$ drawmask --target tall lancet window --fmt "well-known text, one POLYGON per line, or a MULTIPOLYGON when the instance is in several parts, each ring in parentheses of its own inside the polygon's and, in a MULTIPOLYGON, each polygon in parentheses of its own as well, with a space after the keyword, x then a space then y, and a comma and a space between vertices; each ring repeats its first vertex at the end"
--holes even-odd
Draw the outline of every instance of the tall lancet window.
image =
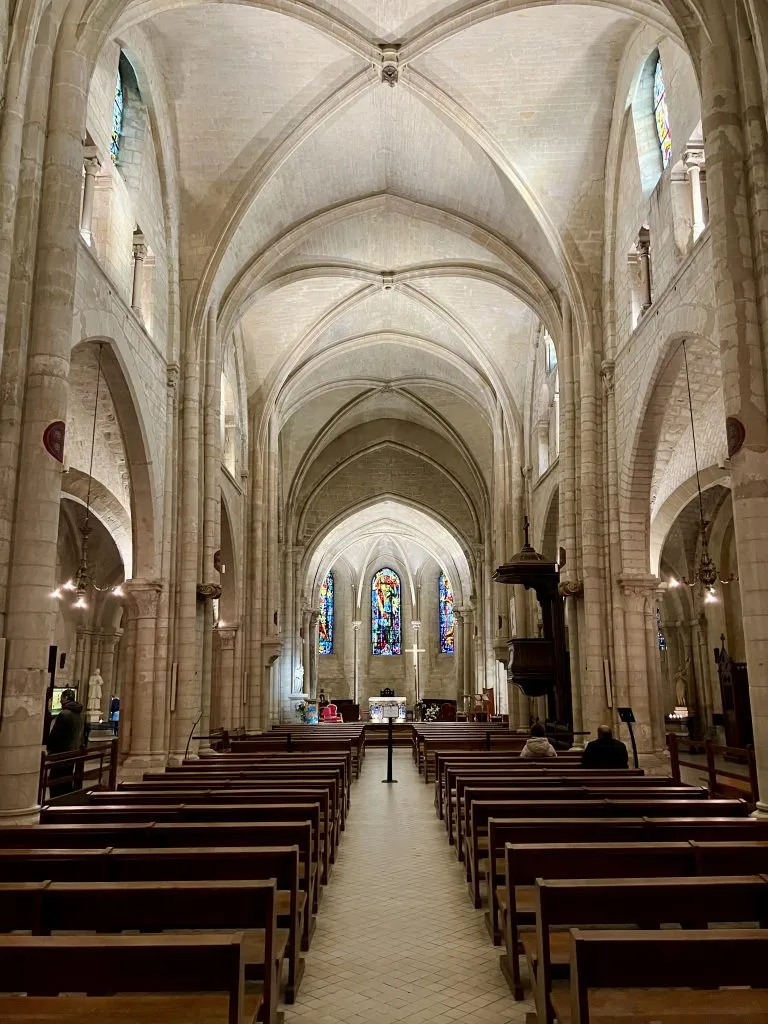
POLYGON ((123 122, 124 106, 124 92, 122 76, 118 68, 113 104, 112 121, 112 127, 110 145, 110 153, 112 162, 116 163, 119 157, 120 143, 123 122))
POLYGON ((333 654, 334 628, 334 575, 329 571, 320 589, 320 611, 318 623, 319 631, 318 649, 320 654, 333 654))
POLYGON ((383 568, 375 574, 372 581, 371 598, 371 620, 372 654, 377 655, 401 655, 401 586, 398 574, 390 568, 383 568))
POLYGON ((445 573, 441 571, 438 584, 440 651, 445 654, 453 654, 455 650, 454 602, 453 592, 449 580, 445 573))
POLYGON ((656 129, 662 154, 663 168, 667 168, 671 158, 672 142, 665 86, 661 59, 659 58, 656 64, 654 78, 653 98, 656 129))

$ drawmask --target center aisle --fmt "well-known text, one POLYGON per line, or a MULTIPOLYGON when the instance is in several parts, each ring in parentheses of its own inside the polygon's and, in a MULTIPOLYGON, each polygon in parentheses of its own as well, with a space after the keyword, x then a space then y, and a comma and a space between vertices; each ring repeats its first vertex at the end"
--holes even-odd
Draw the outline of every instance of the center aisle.
POLYGON ((399 780, 398 785, 381 785, 386 772, 386 752, 368 749, 361 778, 353 787, 351 811, 330 885, 326 888, 307 964, 305 982, 295 1004, 286 1008, 286 1024, 312 1020, 312 1024, 391 1024, 451 1024, 459 1020, 489 1024, 523 1024, 533 1003, 515 1003, 498 967, 500 949, 492 946, 480 912, 472 910, 460 866, 433 808, 433 787, 424 785, 407 750, 395 750, 394 776, 399 780))

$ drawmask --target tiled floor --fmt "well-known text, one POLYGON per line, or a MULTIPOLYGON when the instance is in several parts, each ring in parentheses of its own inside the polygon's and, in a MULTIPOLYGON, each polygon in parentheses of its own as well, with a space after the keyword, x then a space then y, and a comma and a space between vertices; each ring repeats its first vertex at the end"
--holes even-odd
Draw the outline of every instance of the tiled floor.
POLYGON ((533 1004, 515 1003, 497 965, 500 950, 492 946, 480 912, 472 910, 460 868, 433 807, 433 789, 418 776, 409 751, 395 751, 395 785, 382 785, 386 758, 383 751, 368 750, 362 776, 352 790, 353 805, 337 863, 323 899, 302 988, 295 1006, 286 1008, 286 1024, 394 1024, 454 1024, 457 1020, 471 1024, 523 1024, 533 1004))

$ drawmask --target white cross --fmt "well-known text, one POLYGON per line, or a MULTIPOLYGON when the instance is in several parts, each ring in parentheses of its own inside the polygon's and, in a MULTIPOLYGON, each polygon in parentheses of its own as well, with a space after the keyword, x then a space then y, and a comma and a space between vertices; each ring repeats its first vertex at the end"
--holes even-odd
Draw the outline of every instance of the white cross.
POLYGON ((405 649, 405 653, 413 654, 413 660, 414 668, 418 663, 418 653, 425 653, 425 649, 418 648, 415 641, 412 648, 405 649))

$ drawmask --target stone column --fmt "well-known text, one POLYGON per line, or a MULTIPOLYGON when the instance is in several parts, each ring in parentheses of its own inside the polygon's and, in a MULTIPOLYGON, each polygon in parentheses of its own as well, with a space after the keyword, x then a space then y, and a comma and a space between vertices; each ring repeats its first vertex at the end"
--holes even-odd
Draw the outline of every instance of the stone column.
POLYGON ((309 692, 310 638, 310 609, 303 605, 301 615, 302 658, 302 665, 304 670, 303 683, 303 691, 307 693, 309 692))
POLYGON ((216 707, 218 711, 218 721, 212 723, 216 727, 220 726, 230 731, 233 727, 235 698, 235 650, 237 635, 237 627, 231 626, 216 630, 219 647, 219 668, 216 707))
POLYGON ((72 674, 72 681, 75 686, 80 688, 79 697, 85 697, 84 687, 87 682, 87 676, 84 676, 85 668, 85 657, 86 639, 87 627, 78 626, 76 630, 76 639, 74 664, 72 674))
POLYGON ((463 640, 462 644, 463 666, 464 696, 472 697, 474 693, 474 673, 473 669, 474 657, 473 612, 470 606, 460 609, 463 622, 463 640))
POLYGON ((145 242, 145 237, 139 229, 133 232, 133 273, 131 307, 140 317, 142 312, 141 305, 144 261, 147 255, 148 248, 145 242))
POLYGON ((636 244, 640 265, 640 281, 641 291, 640 295, 641 303, 640 314, 641 318, 649 310, 652 304, 652 284, 650 250, 650 234, 647 228, 642 228, 639 233, 636 244))
POLYGON ((362 620, 352 620, 353 636, 353 649, 354 653, 353 670, 353 702, 359 705, 359 632, 362 624, 362 620))
POLYGON ((122 584, 128 595, 124 613, 135 630, 133 671, 128 683, 127 701, 121 701, 121 726, 126 703, 125 716, 130 722, 130 745, 127 749, 123 772, 125 778, 140 779, 144 771, 151 770, 154 766, 151 755, 155 677, 155 636, 159 598, 162 587, 159 581, 151 580, 131 579, 122 584))
POLYGON ((318 631, 319 611, 313 609, 310 611, 309 624, 309 640, 310 644, 309 655, 309 694, 313 699, 317 697, 318 689, 318 658, 317 654, 318 638, 318 631))
POLYGON ((96 177, 101 167, 96 148, 92 146, 84 147, 84 181, 80 225, 80 234, 89 247, 93 246, 92 227, 95 185, 96 177))
POLYGON ((101 664, 101 673, 104 680, 104 689, 108 696, 114 695, 116 685, 114 669, 116 647, 122 633, 122 628, 113 632, 109 632, 104 635, 102 641, 101 664))
POLYGON ((538 454, 538 475, 542 476, 549 466, 549 424, 547 420, 541 420, 536 425, 537 450, 538 454))
POLYGON ((662 753, 664 749, 664 734, 663 713, 660 702, 660 682, 657 665, 658 658, 651 656, 651 644, 656 644, 655 651, 658 656, 655 611, 655 596, 659 583, 656 577, 648 575, 627 575, 618 578, 623 596, 628 674, 628 698, 636 718, 635 733, 639 755, 646 755, 646 760, 662 753))
POLYGON ((463 701, 465 689, 464 670, 464 662, 463 651, 464 647, 463 624, 463 614, 459 609, 454 608, 455 663, 456 683, 456 690, 457 710, 463 711, 463 701))
POLYGON ((701 173, 704 160, 704 148, 702 143, 699 147, 690 146, 683 156, 689 182, 692 214, 692 242, 695 243, 706 227, 701 180, 701 173))
MULTIPOLYGON (((419 700, 422 696, 420 674, 419 640, 421 624, 421 620, 411 620, 411 624, 413 632, 414 651, 413 656, 413 668, 414 690, 415 701, 419 700)), ((409 672, 407 672, 406 679, 408 678, 409 672)))
POLYGON ((722 5, 712 10, 713 25, 701 56, 702 127, 707 146, 707 186, 712 244, 712 265, 716 302, 716 332, 720 347, 736 546, 755 747, 760 794, 758 813, 768 815, 768 433, 765 348, 768 343, 768 251, 768 186, 765 112, 755 50, 754 33, 746 23, 741 5, 722 5))

